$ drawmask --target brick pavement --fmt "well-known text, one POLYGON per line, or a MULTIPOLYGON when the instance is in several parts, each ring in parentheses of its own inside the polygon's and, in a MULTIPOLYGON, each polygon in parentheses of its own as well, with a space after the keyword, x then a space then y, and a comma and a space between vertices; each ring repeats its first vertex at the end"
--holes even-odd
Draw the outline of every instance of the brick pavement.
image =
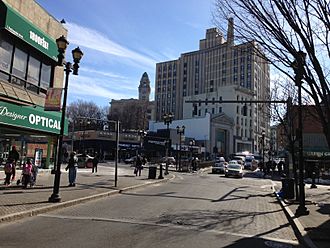
MULTIPOLYGON (((148 169, 143 169, 141 177, 136 177, 133 173, 133 169, 128 166, 125 168, 118 167, 118 174, 117 189, 114 185, 114 168, 113 164, 100 164, 98 167, 98 173, 92 174, 90 169, 78 169, 78 171, 76 187, 68 187, 68 176, 66 171, 62 169, 60 191, 61 203, 49 203, 48 199, 52 193, 54 177, 49 170, 41 170, 37 178, 37 183, 35 187, 26 189, 14 185, 7 187, 3 186, 4 173, 0 171, 0 222, 14 220, 20 218, 25 217, 52 210, 56 208, 68 206, 89 200, 113 194, 131 187, 136 187, 152 183, 159 183, 161 180, 148 179, 148 169)), ((19 170, 15 178, 19 178, 21 172, 19 170)), ((172 176, 168 175, 165 179, 166 180, 172 176)))
MULTIPOLYGON (((330 247, 330 186, 320 185, 315 189, 310 189, 310 184, 306 184, 305 188, 306 200, 306 206, 309 211, 309 215, 305 216, 295 217, 294 214, 299 204, 298 202, 292 201, 283 201, 281 202, 284 207, 284 211, 286 211, 296 226, 307 247, 311 247, 326 248, 330 247)), ((275 182, 277 191, 282 187, 279 181, 275 182)))

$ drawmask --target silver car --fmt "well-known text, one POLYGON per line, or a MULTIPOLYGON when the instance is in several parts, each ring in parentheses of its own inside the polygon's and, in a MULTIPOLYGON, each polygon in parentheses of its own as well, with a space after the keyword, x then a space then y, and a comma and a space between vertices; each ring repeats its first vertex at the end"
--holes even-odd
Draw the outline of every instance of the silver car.
POLYGON ((225 173, 226 168, 227 164, 227 163, 224 158, 225 157, 218 157, 220 158, 216 158, 216 160, 213 166, 212 167, 212 173, 225 173))
POLYGON ((230 160, 232 161, 229 161, 228 165, 225 171, 225 176, 228 177, 230 176, 242 178, 243 176, 243 166, 240 164, 235 160, 230 160))

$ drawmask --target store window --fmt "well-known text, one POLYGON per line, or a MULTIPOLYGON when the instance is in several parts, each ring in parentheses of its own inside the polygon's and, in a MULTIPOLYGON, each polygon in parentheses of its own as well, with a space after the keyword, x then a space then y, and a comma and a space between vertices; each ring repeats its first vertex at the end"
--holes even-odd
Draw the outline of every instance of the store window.
POLYGON ((33 50, 29 50, 22 47, 18 46, 11 40, 6 38, 7 36, 0 33, 0 79, 11 83, 17 86, 24 88, 29 91, 32 91, 37 94, 44 95, 47 93, 47 89, 53 86, 51 85, 54 66, 52 65, 50 60, 42 57, 38 58, 36 53, 34 56, 33 50))
POLYGON ((25 79, 26 74, 27 62, 27 57, 28 57, 27 53, 26 53, 18 48, 15 49, 14 57, 12 74, 22 79, 25 79))
POLYGON ((10 68, 12 55, 13 46, 9 43, 3 40, 0 40, 0 59, 1 57, 0 65, 0 69, 4 71, 9 73, 10 72, 10 68))
POLYGON ((40 67, 40 61, 31 56, 30 56, 29 60, 28 69, 28 75, 27 80, 31 83, 35 85, 38 85, 39 81, 40 67))

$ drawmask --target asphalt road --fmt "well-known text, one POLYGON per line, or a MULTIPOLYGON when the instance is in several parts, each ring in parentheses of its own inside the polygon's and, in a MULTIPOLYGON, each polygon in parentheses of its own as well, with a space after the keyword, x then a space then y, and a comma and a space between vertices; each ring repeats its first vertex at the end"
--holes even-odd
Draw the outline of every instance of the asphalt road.
POLYGON ((107 198, 21 220, 17 222, 0 225, 0 247, 77 247, 81 248, 88 247, 121 247, 126 248, 135 247, 139 248, 158 247, 187 247, 192 248, 203 247, 278 247, 299 247, 295 235, 275 197, 271 195, 271 182, 265 179, 249 178, 238 179, 225 177, 204 172, 191 174, 175 174, 175 178, 167 183, 150 186, 138 190, 127 192, 107 198))

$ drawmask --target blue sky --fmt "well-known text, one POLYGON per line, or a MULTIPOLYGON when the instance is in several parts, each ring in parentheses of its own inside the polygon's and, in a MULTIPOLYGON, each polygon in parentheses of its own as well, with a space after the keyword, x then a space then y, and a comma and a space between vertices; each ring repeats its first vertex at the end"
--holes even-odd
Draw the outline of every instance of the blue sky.
POLYGON ((147 72, 151 81, 152 93, 151 98, 154 99, 155 67, 156 63, 178 58, 184 52, 198 50, 199 40, 204 38, 206 29, 213 26, 211 13, 213 6, 213 0, 72 0, 68 1, 64 0, 51 1, 47 0, 37 0, 37 2, 58 20, 66 19, 65 25, 69 32, 68 37, 70 45, 66 56, 71 56, 71 50, 79 45, 85 54, 80 65, 79 76, 70 75, 68 103, 80 99, 94 102, 100 106, 108 106, 110 99, 138 98, 137 88, 143 72, 147 72))

